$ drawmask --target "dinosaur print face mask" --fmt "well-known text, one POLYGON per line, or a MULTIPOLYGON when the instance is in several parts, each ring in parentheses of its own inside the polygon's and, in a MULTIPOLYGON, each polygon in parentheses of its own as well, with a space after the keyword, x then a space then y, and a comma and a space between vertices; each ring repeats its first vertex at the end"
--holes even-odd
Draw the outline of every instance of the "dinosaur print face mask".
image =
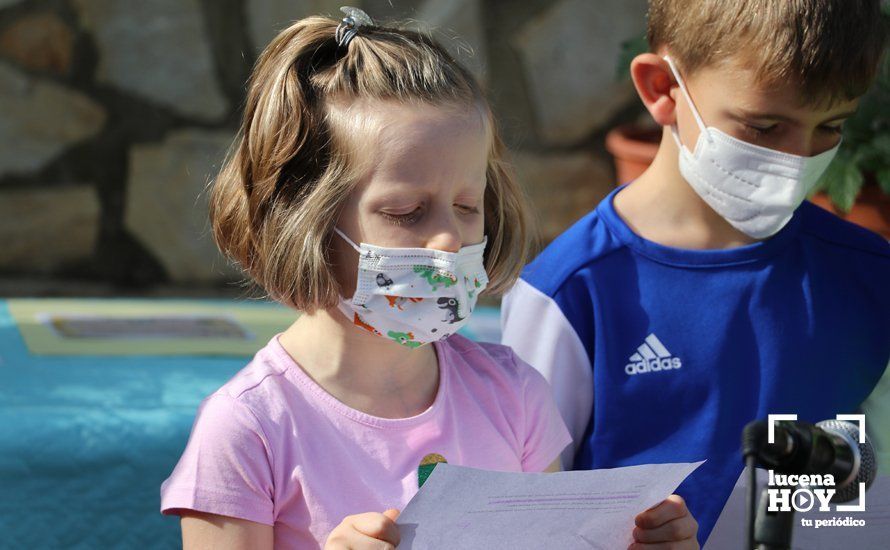
POLYGON ((363 243, 357 245, 336 227, 336 232, 359 253, 358 274, 355 295, 350 299, 341 298, 338 308, 356 327, 409 348, 416 348, 451 335, 465 325, 475 306, 479 293, 485 289, 488 279, 484 266, 483 255, 487 241, 461 248, 457 253, 423 248, 385 248, 363 243))

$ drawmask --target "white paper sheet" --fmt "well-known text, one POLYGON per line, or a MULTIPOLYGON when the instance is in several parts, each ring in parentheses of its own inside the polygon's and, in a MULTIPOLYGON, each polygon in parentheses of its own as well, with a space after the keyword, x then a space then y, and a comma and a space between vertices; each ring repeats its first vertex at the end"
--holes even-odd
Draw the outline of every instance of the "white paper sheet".
MULTIPOLYGON (((832 512, 811 511, 804 513, 796 513, 792 541, 792 550, 808 550, 867 549, 890 548, 890 476, 879 476, 866 493, 865 512, 837 512, 831 504, 832 512), (865 526, 822 526, 815 529, 815 520, 847 517, 865 521, 865 526), (814 520, 813 526, 801 526, 800 518, 814 520)), ((743 550, 745 543, 747 520, 746 512, 747 476, 743 471, 703 550, 743 550)), ((758 498, 767 478, 766 470, 758 469, 758 498)), ((857 504, 858 500, 846 504, 857 504)))
POLYGON ((543 548, 612 550, 626 547, 631 543, 635 515, 661 502, 672 493, 683 480, 703 462, 671 464, 653 464, 601 470, 548 473, 513 473, 488 471, 443 464, 437 466, 419 492, 405 508, 398 519, 402 540, 399 549, 426 550, 459 548, 463 550, 483 549, 538 550, 543 548))

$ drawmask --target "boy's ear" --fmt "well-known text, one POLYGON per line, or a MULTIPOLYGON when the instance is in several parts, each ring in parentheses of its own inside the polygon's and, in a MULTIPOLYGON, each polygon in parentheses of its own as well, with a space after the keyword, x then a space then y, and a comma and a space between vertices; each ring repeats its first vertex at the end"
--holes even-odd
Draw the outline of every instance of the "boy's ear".
POLYGON ((662 126, 668 126, 676 122, 676 106, 673 89, 677 87, 668 64, 662 57, 653 53, 646 53, 637 56, 631 61, 630 73, 638 94, 655 121, 662 126))

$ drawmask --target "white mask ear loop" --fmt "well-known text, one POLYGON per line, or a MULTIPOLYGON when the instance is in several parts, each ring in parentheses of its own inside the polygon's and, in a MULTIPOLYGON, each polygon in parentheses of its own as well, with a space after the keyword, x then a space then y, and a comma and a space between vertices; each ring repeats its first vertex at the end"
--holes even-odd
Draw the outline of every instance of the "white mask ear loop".
POLYGON ((362 253, 362 249, 357 245, 338 228, 334 226, 334 231, 338 234, 348 243, 360 254, 362 253))
MULTIPOLYGON (((664 56, 674 76, 678 83, 685 98, 691 109, 691 111, 701 132, 705 135, 708 141, 712 141, 712 139, 705 124, 692 100, 684 81, 680 75, 676 66, 670 56, 664 56)), ((679 146, 679 137, 675 129, 674 134, 679 146)))

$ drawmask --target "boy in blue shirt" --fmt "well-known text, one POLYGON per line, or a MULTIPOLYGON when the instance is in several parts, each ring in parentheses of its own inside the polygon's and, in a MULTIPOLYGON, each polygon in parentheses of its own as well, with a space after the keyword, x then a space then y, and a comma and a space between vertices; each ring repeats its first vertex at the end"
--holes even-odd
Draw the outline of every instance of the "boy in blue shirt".
POLYGON ((851 115, 876 74, 885 41, 879 0, 734 0, 650 0, 648 36, 652 52, 634 58, 630 72, 641 99, 664 133, 653 165, 633 183, 618 189, 556 240, 530 265, 503 303, 503 341, 548 378, 576 444, 563 457, 565 465, 580 469, 708 459, 678 490, 699 523, 698 541, 703 545, 741 471, 740 434, 745 424, 773 413, 795 413, 812 422, 856 411, 882 377, 890 358, 890 244, 880 237, 803 201, 836 152, 844 119, 851 115))

